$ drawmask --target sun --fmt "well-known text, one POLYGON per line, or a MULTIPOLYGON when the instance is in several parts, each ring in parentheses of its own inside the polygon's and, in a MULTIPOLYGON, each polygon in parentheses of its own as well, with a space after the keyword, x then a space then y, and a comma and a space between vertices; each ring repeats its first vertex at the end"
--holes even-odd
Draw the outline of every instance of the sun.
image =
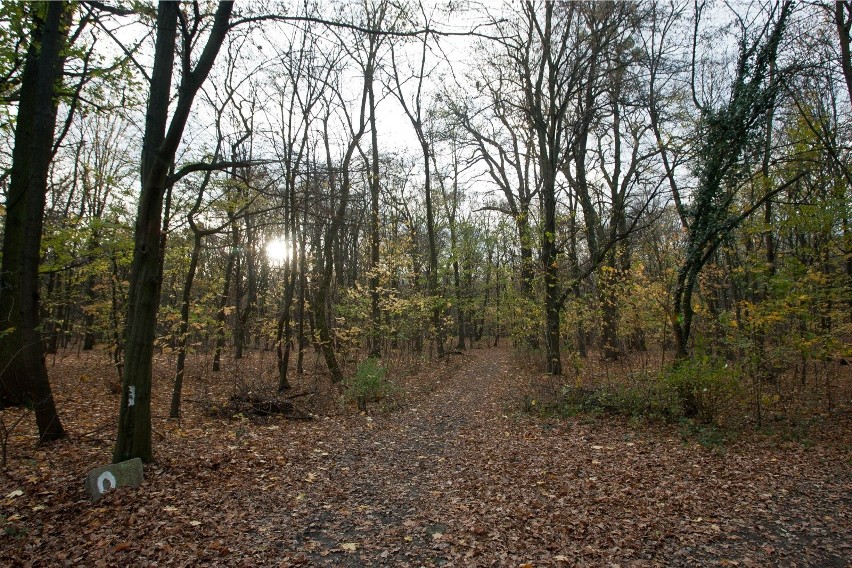
POLYGON ((277 265, 284 264, 291 256, 291 245, 284 237, 277 237, 267 242, 265 246, 266 256, 271 263, 277 265))

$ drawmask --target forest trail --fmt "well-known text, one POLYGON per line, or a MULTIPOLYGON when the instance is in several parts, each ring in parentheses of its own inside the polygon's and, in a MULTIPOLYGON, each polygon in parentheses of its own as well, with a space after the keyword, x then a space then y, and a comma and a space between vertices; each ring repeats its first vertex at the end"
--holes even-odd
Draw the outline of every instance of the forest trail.
POLYGON ((520 369, 510 350, 478 348, 457 357, 410 407, 386 415, 356 418, 340 436, 326 439, 312 455, 322 458, 304 477, 304 496, 291 512, 291 524, 280 522, 268 531, 278 534, 282 548, 298 551, 290 560, 311 565, 482 566, 604 565, 609 563, 683 565, 735 563, 746 566, 789 564, 846 567, 852 559, 852 517, 848 493, 849 463, 839 464, 829 455, 804 455, 799 447, 780 457, 768 448, 716 452, 669 437, 672 433, 629 428, 622 420, 543 421, 520 412, 521 400, 530 379, 529 369, 520 369), (841 476, 826 480, 810 460, 841 476))
MULTIPOLYGON (((460 529, 446 506, 466 498, 456 486, 467 474, 475 477, 480 459, 486 459, 493 447, 492 440, 480 434, 500 430, 500 425, 509 420, 506 408, 511 401, 513 382, 505 379, 509 373, 509 352, 501 349, 477 350, 451 356, 438 380, 409 407, 385 416, 356 418, 357 424, 324 454, 329 464, 311 479, 326 475, 337 491, 330 497, 325 486, 314 498, 325 501, 322 507, 306 513, 303 535, 294 537, 309 564, 358 565, 369 558, 378 562, 398 565, 431 563, 444 564, 460 552, 451 544, 452 532, 460 529), (356 554, 341 556, 328 551, 351 551, 354 545, 356 554), (469 462, 470 455, 478 457, 474 463, 469 462)), ((485 535, 485 527, 477 526, 472 529, 480 535, 485 535)), ((305 498, 306 505, 313 499, 305 498)))
MULTIPOLYGON (((141 487, 111 492, 94 505, 85 498, 81 480, 86 471, 109 460, 117 401, 81 387, 94 360, 68 359, 56 389, 72 435, 55 447, 37 449, 31 440, 15 438, 0 494, 0 565, 171 566, 662 566, 797 566, 848 567, 852 558, 852 463, 843 447, 784 442, 775 438, 745 437, 719 448, 705 448, 679 434, 678 427, 635 424, 612 416, 548 419, 521 412, 522 398, 548 379, 533 372, 507 349, 472 349, 439 364, 425 365, 412 377, 390 377, 406 389, 403 404, 365 417, 346 410, 307 421, 205 415, 199 406, 180 423, 156 417, 157 463, 147 465, 141 487)), ((156 407, 167 408, 168 383, 158 385, 156 407)))

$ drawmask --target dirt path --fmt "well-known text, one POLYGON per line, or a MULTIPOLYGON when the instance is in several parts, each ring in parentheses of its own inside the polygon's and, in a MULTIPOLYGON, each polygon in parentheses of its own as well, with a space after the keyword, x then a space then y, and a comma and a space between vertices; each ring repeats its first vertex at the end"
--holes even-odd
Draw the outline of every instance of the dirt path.
POLYGON ((649 564, 690 566, 695 564, 848 566, 852 558, 852 509, 849 494, 849 463, 836 463, 836 456, 794 447, 782 452, 768 448, 734 448, 716 453, 669 437, 671 433, 631 428, 618 419, 545 423, 517 413, 525 374, 512 366, 509 351, 473 350, 460 357, 433 390, 408 409, 375 419, 359 418, 340 436, 323 442, 316 471, 307 472, 305 496, 293 511, 291 529, 280 528, 281 548, 300 551, 290 559, 316 565, 439 565, 473 566, 649 564))
POLYGON ((310 564, 361 565, 371 561, 396 565, 444 564, 457 555, 446 538, 455 527, 455 520, 445 516, 448 496, 455 494, 453 486, 473 464, 466 464, 467 451, 486 454, 488 446, 468 446, 474 433, 493 428, 493 423, 509 421, 503 407, 510 399, 509 382, 495 380, 508 373, 507 352, 500 350, 486 351, 476 350, 447 365, 440 379, 411 406, 402 411, 379 417, 359 417, 344 436, 323 444, 328 447, 320 452, 328 462, 310 477, 312 486, 319 475, 326 478, 304 501, 303 531, 288 534, 291 543, 310 564), (319 508, 309 505, 314 499, 326 502, 319 508), (330 487, 336 488, 330 501, 325 493, 330 487), (353 544, 356 554, 345 554, 353 544))
MULTIPOLYGON (((841 449, 751 439, 711 451, 679 436, 676 429, 634 425, 613 417, 545 421, 519 412, 520 399, 536 376, 518 366, 508 350, 482 349, 456 356, 438 372, 416 378, 405 406, 373 417, 346 415, 301 422, 276 420, 260 423, 190 414, 181 425, 160 417, 155 420, 157 463, 147 466, 142 487, 109 493, 97 505, 86 501, 80 480, 86 471, 108 461, 112 436, 72 434, 95 431, 91 423, 114 425, 116 401, 80 392, 81 378, 69 371, 57 382, 61 408, 79 408, 66 419, 72 438, 49 449, 27 450, 33 443, 18 444, 0 490, 0 565, 171 566, 741 566, 852 566, 852 462, 841 449)), ((157 390, 167 396, 167 384, 157 390)))

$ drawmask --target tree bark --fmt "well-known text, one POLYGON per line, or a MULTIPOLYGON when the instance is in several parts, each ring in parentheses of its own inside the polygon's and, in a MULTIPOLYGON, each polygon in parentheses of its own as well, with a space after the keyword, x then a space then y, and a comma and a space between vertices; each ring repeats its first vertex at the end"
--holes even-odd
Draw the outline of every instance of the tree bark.
MULTIPOLYGON (((16 124, 12 168, 6 203, 6 214, 4 227, 2 269, 0 276, 0 373, 0 407, 26 405, 34 409, 41 442, 48 442, 65 436, 55 405, 47 374, 40 328, 38 270, 49 166, 52 156, 57 114, 55 90, 63 69, 62 51, 67 35, 67 19, 70 15, 69 5, 64 2, 47 3, 44 18, 35 15, 32 40, 28 50, 21 85, 21 93, 16 124)), ((34 12, 41 11, 41 7, 33 7, 34 12)))
POLYGON ((225 342, 225 326, 227 302, 229 295, 232 276, 236 260, 236 253, 235 248, 231 247, 228 254, 226 265, 222 292, 219 298, 219 303, 217 307, 216 325, 216 339, 212 370, 216 372, 220 371, 221 365, 221 355, 225 342))
MULTIPOLYGON (((371 144, 371 155, 369 180, 370 202, 370 272, 368 281, 370 297, 371 315, 371 329, 369 353, 370 357, 381 357, 381 318, 379 300, 380 223, 379 196, 380 192, 378 139, 376 124, 376 104, 374 90, 374 61, 367 64, 365 83, 366 82, 370 112, 371 144)), ((370 35, 370 54, 374 53, 375 36, 370 35)))
POLYGON ((189 331, 189 323, 191 296, 192 288, 200 256, 203 234, 193 225, 193 246, 181 301, 181 318, 178 335, 177 361, 169 417, 175 419, 180 418, 181 400, 181 395, 185 372, 185 365, 189 331))
POLYGON ((147 110, 141 162, 141 189, 134 235, 134 254, 131 270, 122 390, 117 439, 112 458, 115 463, 138 457, 147 462, 153 461, 151 430, 151 373, 160 289, 160 245, 163 201, 167 188, 167 176, 172 164, 196 94, 209 73, 227 33, 233 2, 219 1, 210 35, 195 67, 191 69, 191 38, 184 37, 183 70, 173 116, 169 122, 172 77, 175 57, 179 4, 165 1, 159 4, 157 16, 157 34, 147 110))

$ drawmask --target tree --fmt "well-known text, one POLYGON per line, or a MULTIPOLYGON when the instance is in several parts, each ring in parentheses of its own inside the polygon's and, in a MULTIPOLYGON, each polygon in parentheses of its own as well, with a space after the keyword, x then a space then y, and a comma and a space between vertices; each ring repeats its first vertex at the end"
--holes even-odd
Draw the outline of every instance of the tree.
POLYGON ((347 109, 338 84, 333 86, 333 95, 338 101, 349 131, 348 139, 342 159, 336 168, 333 160, 328 127, 333 109, 329 107, 326 115, 322 118, 328 181, 329 188, 335 191, 331 218, 327 224, 323 238, 320 261, 320 280, 316 289, 313 303, 320 346, 333 381, 337 384, 344 379, 337 360, 332 339, 330 316, 330 299, 332 292, 334 273, 334 246, 344 228, 352 183, 350 168, 353 156, 367 128, 368 98, 367 76, 365 75, 356 122, 347 109))
POLYGON ((201 22, 197 20, 191 25, 178 3, 162 2, 158 6, 156 22, 157 29, 153 69, 151 75, 141 161, 141 189, 134 235, 134 251, 129 291, 125 357, 118 431, 113 460, 118 462, 137 457, 147 462, 153 459, 151 435, 151 375, 157 311, 159 301, 162 209, 170 171, 196 94, 209 73, 228 31, 233 2, 220 0, 214 15, 212 27, 203 50, 193 67, 192 51, 201 22), (178 28, 180 26, 182 43, 181 74, 177 90, 177 100, 170 120, 169 113, 178 28))
MULTIPOLYGON (((368 183, 370 195, 369 233, 370 251, 369 284, 371 319, 371 333, 369 343, 370 357, 381 357, 381 321, 379 284, 380 238, 380 168, 377 123, 376 119, 377 103, 375 92, 375 84, 379 63, 379 52, 388 37, 387 32, 382 29, 388 20, 394 19, 394 14, 388 11, 394 6, 386 0, 364 0, 362 5, 366 31, 362 31, 356 39, 356 49, 350 50, 344 41, 344 47, 363 72, 369 113, 368 117, 371 140, 369 159, 365 154, 365 161, 369 164, 368 183)), ((388 29, 393 30, 396 22, 392 21, 388 29)))
POLYGON ((582 82, 582 78, 590 62, 591 44, 575 45, 575 21, 581 17, 582 6, 576 2, 558 6, 551 2, 538 3, 526 1, 517 28, 506 45, 507 56, 515 70, 521 97, 521 108, 531 126, 537 161, 542 207, 540 259, 544 273, 543 283, 544 289, 546 367, 548 374, 559 375, 562 371, 560 351, 560 296, 557 230, 557 175, 565 157, 565 148, 568 134, 565 129, 565 118, 582 82))
MULTIPOLYGON (((298 338, 301 346, 304 340, 303 333, 306 239, 305 217, 308 213, 307 195, 299 196, 309 192, 311 181, 310 168, 311 136, 322 102, 322 97, 328 89, 328 80, 337 63, 334 57, 323 56, 318 38, 307 22, 304 26, 295 27, 285 41, 277 40, 274 48, 279 61, 269 82, 277 100, 273 143, 278 160, 282 167, 283 186, 281 198, 283 213, 283 241, 290 251, 276 268, 283 273, 284 296, 278 315, 276 345, 279 378, 278 387, 279 393, 289 388, 288 373, 293 331, 291 312, 298 282, 300 299, 296 310, 300 313, 298 338)), ((300 346, 298 360, 302 361, 302 350, 300 346)))
POLYGON ((57 112, 56 89, 62 75, 71 7, 62 1, 33 7, 32 39, 27 51, 21 82, 11 176, 7 196, 4 228, 2 270, 0 274, 0 362, 0 407, 12 405, 27 405, 34 408, 40 439, 45 442, 62 438, 65 434, 55 407, 44 360, 44 351, 40 330, 38 269, 49 165, 53 154, 57 112))
POLYGON ((755 204, 738 213, 733 208, 741 181, 746 174, 740 161, 751 140, 774 105, 781 85, 783 74, 771 72, 775 65, 779 46, 788 20, 793 9, 792 2, 786 1, 777 8, 777 19, 769 18, 753 40, 743 29, 738 61, 728 101, 718 108, 694 100, 701 113, 701 143, 698 153, 698 184, 691 204, 683 209, 685 213, 683 222, 687 229, 684 259, 678 271, 673 297, 674 329, 678 357, 687 358, 689 351, 689 341, 694 313, 692 298, 701 270, 711 259, 726 237, 747 217, 783 186, 774 188, 757 199, 755 204))
MULTIPOLYGON (((431 167, 430 162, 431 152, 428 125, 424 124, 426 118, 422 102, 424 83, 430 73, 426 68, 429 34, 425 32, 420 39, 420 51, 419 60, 408 76, 401 76, 396 47, 391 44, 391 67, 390 86, 392 94, 400 103, 416 135, 422 151, 424 182, 423 188, 426 211, 426 226, 429 262, 428 289, 433 304, 432 313, 432 324, 436 338, 437 353, 439 357, 443 356, 443 334, 441 322, 441 307, 436 297, 438 285, 438 251, 435 232, 435 217, 432 193, 431 167), (404 86, 410 80, 415 80, 414 91, 410 99, 406 96, 404 86)), ((426 18, 421 3, 420 8, 426 18)))
MULTIPOLYGON (((637 80, 631 69, 636 58, 632 49, 634 34, 641 16, 636 5, 615 3, 597 3, 589 6, 584 15, 585 26, 589 31, 587 42, 589 46, 588 71, 578 94, 575 107, 566 117, 565 131, 571 132, 569 157, 563 163, 561 170, 571 189, 570 203, 580 207, 589 259, 588 268, 597 273, 596 284, 601 312, 601 346, 603 358, 610 360, 616 359, 621 351, 618 339, 618 301, 615 294, 619 283, 629 268, 627 240, 635 225, 638 217, 655 195, 654 190, 644 197, 644 203, 636 203, 632 220, 629 209, 640 182, 640 174, 656 151, 640 152, 646 128, 634 94, 637 80), (594 184, 589 181, 589 171, 600 173, 604 183, 594 184)), ((571 260, 574 278, 580 278, 583 272, 576 257, 576 244, 571 245, 571 260)), ((569 232, 569 239, 575 239, 573 226, 569 232)), ((571 224, 576 223, 572 212, 571 224)))
POLYGON ((475 68, 470 79, 475 85, 477 93, 465 97, 460 93, 441 92, 441 101, 446 103, 455 119, 468 135, 476 158, 485 164, 489 177, 503 195, 505 203, 499 205, 489 204, 487 208, 493 208, 511 217, 516 226, 521 260, 520 267, 520 293, 526 297, 533 292, 534 267, 533 252, 535 241, 532 228, 533 218, 532 204, 540 191, 533 169, 535 158, 530 125, 518 112, 518 104, 508 96, 514 93, 513 76, 501 54, 487 55, 486 64, 475 68))
POLYGON ((847 89, 850 105, 852 105, 852 2, 847 0, 843 1, 834 1, 834 17, 838 36, 840 51, 840 65, 847 89))

